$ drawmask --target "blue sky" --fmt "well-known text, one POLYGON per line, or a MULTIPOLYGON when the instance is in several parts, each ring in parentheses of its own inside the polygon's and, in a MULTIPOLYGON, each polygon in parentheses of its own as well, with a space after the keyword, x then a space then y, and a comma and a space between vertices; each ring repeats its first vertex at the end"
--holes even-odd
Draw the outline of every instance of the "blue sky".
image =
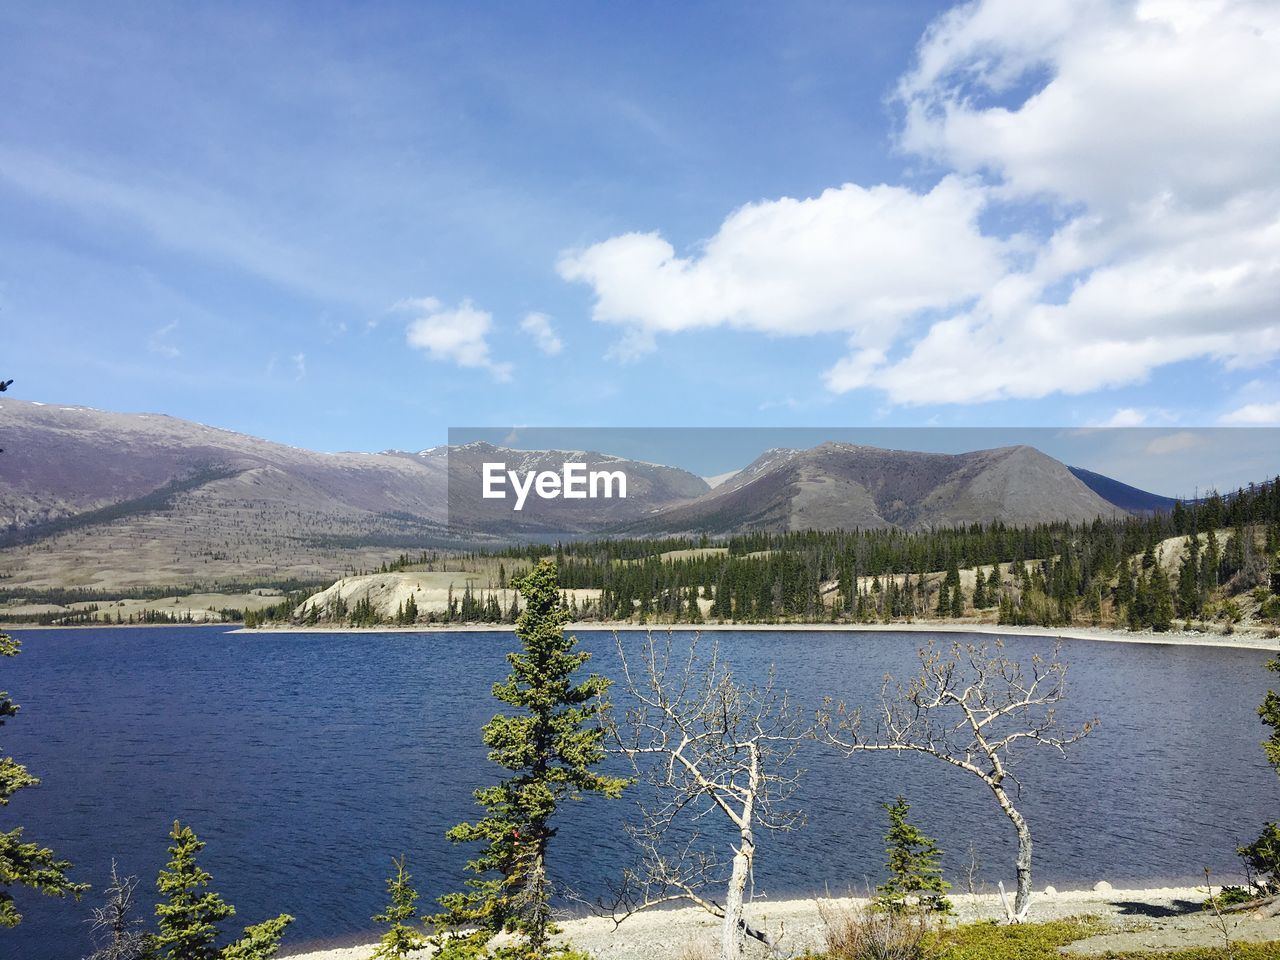
POLYGON ((1274 3, 1237 1, 981 3, 595 4, 6 4, 0 10, 0 369, 24 399, 163 412, 316 449, 415 449, 442 442, 450 425, 1187 426, 1280 424, 1280 12, 1274 3))

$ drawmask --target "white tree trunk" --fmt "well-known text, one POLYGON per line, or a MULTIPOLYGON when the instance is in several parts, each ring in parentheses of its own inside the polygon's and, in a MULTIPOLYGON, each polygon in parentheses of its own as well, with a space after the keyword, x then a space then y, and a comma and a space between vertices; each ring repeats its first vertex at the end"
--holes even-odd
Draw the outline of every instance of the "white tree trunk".
POLYGON ((1030 902, 1032 877, 1031 870, 1033 844, 1029 826, 1021 814, 1014 806, 1001 784, 988 781, 989 785, 995 794, 1003 811, 1013 824, 1017 833, 1018 841, 1018 851, 1015 864, 1017 879, 1017 885, 1012 914, 1008 919, 1012 922, 1022 922, 1026 917, 1030 902))
POLYGON ((1011 816, 1018 833, 1018 852, 1016 864, 1017 878, 1017 889, 1014 906, 1015 916, 1020 923, 1025 918, 1030 904, 1032 878, 1031 873, 1032 851, 1032 840, 1030 830, 1026 822, 1017 811, 1013 810, 1011 816))
POLYGON ((754 849, 750 829, 742 830, 740 846, 736 849, 726 896, 724 921, 722 929, 721 960, 736 960, 742 953, 745 924, 744 909, 744 895, 749 876, 754 849))

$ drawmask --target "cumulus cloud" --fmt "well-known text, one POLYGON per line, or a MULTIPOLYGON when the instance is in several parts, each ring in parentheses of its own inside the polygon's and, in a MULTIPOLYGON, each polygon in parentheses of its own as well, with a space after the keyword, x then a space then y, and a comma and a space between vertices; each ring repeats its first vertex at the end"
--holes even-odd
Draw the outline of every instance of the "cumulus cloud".
POLYGON ((460 367, 486 370, 498 381, 507 381, 511 377, 511 363, 494 361, 491 355, 488 338, 493 326, 491 313, 476 308, 467 300, 455 308, 447 308, 434 298, 419 298, 399 301, 397 309, 418 312, 422 315, 411 321, 406 330, 406 342, 410 347, 421 350, 433 360, 452 363, 460 367))
POLYGON ((1280 5, 1268 0, 977 0, 946 13, 931 25, 893 96, 903 153, 938 164, 942 179, 930 190, 848 184, 807 200, 780 199, 751 204, 732 214, 696 252, 681 255, 658 233, 622 235, 560 257, 561 276, 593 287, 595 320, 624 327, 630 356, 662 334, 719 324, 774 335, 845 334, 850 351, 824 373, 832 392, 875 387, 896 404, 962 403, 1080 393, 1140 382, 1164 364, 1207 357, 1231 368, 1258 366, 1280 355, 1280 73, 1280 5), (987 223, 1025 222, 1024 234, 997 238, 987 223))
POLYGON ((1240 426, 1280 426, 1280 402, 1273 403, 1254 403, 1246 404, 1220 417, 1219 422, 1225 425, 1240 426))
POLYGON ((894 361, 864 367, 852 377, 838 364, 827 377, 834 390, 877 385, 898 403, 963 402, 1081 392, 1141 381, 1160 365, 1207 356, 1234 368, 1265 363, 1280 351, 1280 173, 1273 159, 1280 147, 1280 77, 1271 65, 1280 61, 1280 6, 1239 0, 1121 4, 1067 0, 1028 5, 1002 0, 986 0, 957 9, 937 22, 922 41, 917 66, 898 86, 905 113, 902 144, 963 173, 988 177, 991 202, 1041 203, 1046 212, 1070 211, 1041 245, 1030 268, 1011 273, 965 312, 938 322, 894 361), (1016 107, 982 103, 1009 93, 1036 70, 1051 78, 1016 107))
POLYGON ((553 326, 551 318, 542 313, 530 312, 520 322, 520 329, 532 338, 536 347, 543 353, 550 356, 559 354, 563 348, 563 342, 553 326))
POLYGON ((658 233, 629 233, 561 256, 557 267, 563 279, 587 283, 595 290, 594 320, 624 327, 625 354, 653 347, 653 335, 723 325, 776 335, 841 332, 868 346, 886 345, 906 318, 922 310, 954 307, 977 296, 1004 272, 1004 242, 982 235, 977 221, 985 200, 981 188, 959 177, 947 177, 926 194, 888 185, 866 188, 850 183, 808 199, 785 198, 746 205, 733 213, 697 252, 683 257, 658 233))

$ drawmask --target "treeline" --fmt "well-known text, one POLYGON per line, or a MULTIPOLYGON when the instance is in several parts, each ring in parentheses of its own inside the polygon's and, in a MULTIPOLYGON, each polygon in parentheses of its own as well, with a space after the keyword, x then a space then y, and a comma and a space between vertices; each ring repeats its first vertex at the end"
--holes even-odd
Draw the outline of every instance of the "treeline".
POLYGON ((275 589, 285 593, 305 592, 309 595, 327 586, 330 581, 291 578, 283 580, 226 581, 199 582, 176 585, 164 585, 112 590, 97 588, 17 588, 0 590, 0 603, 19 601, 30 604, 46 604, 66 606, 76 603, 97 602, 102 603, 124 599, 150 600, 201 593, 220 593, 227 594, 248 593, 260 589, 275 589))
MULTIPOLYGON (((929 617, 994 619, 1001 623, 1052 626, 1081 623, 1126 625, 1133 629, 1169 630, 1175 620, 1222 619, 1229 630, 1241 617, 1241 596, 1251 591, 1260 617, 1280 622, 1280 603, 1268 587, 1280 544, 1280 481, 1276 481, 1176 506, 1167 514, 1021 526, 995 523, 908 532, 894 529, 745 534, 714 542, 705 536, 641 540, 602 540, 516 547, 492 552, 403 554, 381 565, 380 572, 498 566, 489 587, 450 591, 443 609, 419 611, 417 601, 381 612, 368 598, 349 604, 340 597, 302 610, 301 623, 337 622, 360 626, 424 623, 512 623, 519 612, 507 584, 544 557, 556 560, 566 605, 577 620, 694 623, 710 620, 746 623, 797 622, 889 622, 929 617), (1178 556, 1160 556, 1159 544, 1174 537, 1188 537, 1178 556)), ((255 619, 291 619, 283 604, 255 619)))
POLYGON ((4 622, 14 625, 31 624, 43 626, 118 626, 160 624, 185 624, 229 622, 242 622, 245 612, 237 608, 223 608, 216 611, 218 618, 195 618, 191 610, 175 612, 153 609, 145 609, 127 614, 119 610, 103 609, 96 603, 81 609, 66 611, 49 611, 31 614, 5 614, 4 622))
MULTIPOLYGON (((834 619, 889 620, 919 616, 962 616, 971 610, 995 609, 1001 622, 1052 625, 1111 618, 1135 628, 1168 629, 1174 617, 1201 619, 1215 600, 1266 587, 1280 544, 1280 485, 1280 481, 1250 486, 1228 497, 1216 495, 1155 516, 1022 526, 995 523, 926 531, 872 530, 748 534, 729 538, 720 550, 664 559, 657 554, 708 546, 706 538, 657 541, 602 541, 526 547, 502 555, 529 561, 554 555, 562 587, 600 589, 600 601, 584 613, 606 619, 650 618, 696 622, 704 617, 745 622, 834 619), (1163 540, 1188 535, 1186 551, 1175 562, 1157 557, 1156 548, 1163 540), (974 587, 963 589, 959 571, 977 569, 974 587)), ((1263 607, 1276 614, 1274 598, 1262 597, 1263 607)))

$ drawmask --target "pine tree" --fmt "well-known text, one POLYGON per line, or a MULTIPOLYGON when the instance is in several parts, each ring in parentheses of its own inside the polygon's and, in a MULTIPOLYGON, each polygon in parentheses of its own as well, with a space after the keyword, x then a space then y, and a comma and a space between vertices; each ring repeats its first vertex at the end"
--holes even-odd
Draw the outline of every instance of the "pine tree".
POLYGON ((876 908, 892 912, 902 912, 914 908, 929 912, 949 914, 953 911, 951 901, 944 895, 951 885, 943 879, 938 862, 942 854, 934 840, 906 820, 911 805, 901 796, 895 802, 881 805, 888 815, 890 826, 886 835, 888 880, 877 887, 876 908))
POLYGON ((372 916, 373 922, 389 925, 389 929, 383 934, 371 960, 402 960, 411 952, 423 949, 428 946, 428 940, 424 932, 409 923, 415 919, 418 893, 411 883, 412 877, 407 871, 405 857, 392 860, 397 871, 385 881, 390 902, 384 912, 372 916))
POLYGON ((1174 611, 1172 595, 1167 575, 1159 563, 1151 569, 1148 584, 1148 602, 1149 606, 1147 622, 1157 632, 1167 631, 1172 625, 1174 611))
POLYGON ((157 890, 169 899, 156 906, 159 932, 150 939, 149 956, 169 960, 267 960, 275 955, 285 928, 294 920, 286 915, 246 928, 241 939, 223 949, 217 948, 218 923, 235 915, 235 908, 215 892, 204 890, 213 878, 196 863, 196 856, 205 846, 190 828, 175 821, 171 831, 170 861, 157 877, 157 890))
POLYGON ((158 877, 157 886, 160 893, 168 897, 168 902, 157 905, 155 913, 159 919, 159 934, 153 939, 153 950, 168 960, 215 960, 219 952, 214 945, 218 934, 216 923, 235 915, 234 908, 213 891, 202 892, 212 877, 196 864, 196 855, 205 845, 190 828, 175 821, 170 835, 173 845, 168 849, 172 859, 158 877))
POLYGON ((1012 600, 1008 593, 1002 593, 999 603, 998 623, 1002 625, 1013 624, 1014 612, 1012 600))
POLYGON ((951 607, 947 584, 944 581, 940 586, 936 610, 935 611, 936 615, 941 617, 946 616, 950 613, 951 607))
POLYGON ((1177 614, 1187 619, 1200 615, 1203 607, 1200 578, 1200 555, 1198 537, 1194 532, 1188 538, 1179 571, 1176 599, 1177 614))
POLYGON ((483 729, 483 740, 490 749, 490 759, 513 774, 494 786, 478 789, 474 795, 488 815, 476 823, 462 823, 446 834, 454 843, 483 843, 483 850, 467 864, 469 890, 441 897, 444 912, 431 920, 440 932, 441 960, 471 956, 494 935, 504 931, 521 935, 515 943, 496 952, 501 958, 542 958, 550 955, 549 939, 556 930, 552 922, 546 863, 549 845, 557 831, 551 824, 561 802, 591 793, 618 798, 627 781, 593 772, 604 756, 603 729, 594 721, 604 706, 609 681, 594 674, 575 684, 572 675, 590 659, 590 653, 576 651, 576 638, 563 636, 568 614, 559 601, 556 564, 545 558, 515 584, 526 604, 515 625, 522 649, 507 656, 513 670, 506 681, 494 685, 494 698, 521 711, 516 715, 497 714, 483 729), (471 927, 475 933, 449 936, 444 930, 471 927))
MULTIPOLYGON (((1256 880, 1259 893, 1265 895, 1280 893, 1280 824, 1267 822, 1259 838, 1251 844, 1238 848, 1238 853, 1256 880)), ((1271 734, 1262 745, 1268 762, 1280 776, 1280 694, 1270 688, 1257 711, 1263 724, 1269 728, 1271 734)), ((1267 663, 1267 669, 1280 675, 1280 660, 1272 660, 1267 663)))
MULTIPOLYGON (((71 866, 68 861, 59 859, 52 850, 23 840, 23 827, 16 827, 7 832, 0 832, 0 927, 16 927, 23 918, 17 909, 10 887, 21 886, 49 895, 62 897, 70 894, 77 899, 89 886, 75 883, 66 875, 71 866)), ((13 796, 20 790, 38 785, 40 781, 12 757, 0 755, 0 807, 6 807, 13 796)), ((0 728, 7 718, 14 717, 20 710, 5 691, 0 691, 0 728)), ((7 635, 0 633, 0 657, 14 657, 20 653, 21 644, 7 635)))

